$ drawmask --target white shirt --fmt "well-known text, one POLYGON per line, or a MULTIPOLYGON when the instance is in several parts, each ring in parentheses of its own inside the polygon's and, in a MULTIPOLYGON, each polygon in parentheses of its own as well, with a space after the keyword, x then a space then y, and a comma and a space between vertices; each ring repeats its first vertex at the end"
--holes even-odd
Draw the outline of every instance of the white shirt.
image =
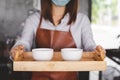
MULTIPOLYGON (((63 19, 62 19, 60 24, 58 26, 54 26, 50 21, 43 19, 42 18, 41 28, 47 29, 50 30, 67 31, 69 31, 69 27, 71 32, 71 33, 77 47, 77 48, 81 48, 85 51, 93 51, 95 49, 96 45, 93 39, 93 35, 91 29, 90 22, 87 16, 81 13, 78 13, 77 16, 76 20, 74 24, 68 25, 67 24, 69 20, 69 14, 66 14, 63 19), (71 25, 71 29, 70 27, 71 25)), ((36 35, 36 31, 38 27, 40 19, 40 11, 39 13, 37 12, 27 18, 26 20, 22 34, 19 40, 17 40, 16 44, 14 46, 20 45, 24 45, 26 49, 26 50, 30 51, 34 41, 36 35)))

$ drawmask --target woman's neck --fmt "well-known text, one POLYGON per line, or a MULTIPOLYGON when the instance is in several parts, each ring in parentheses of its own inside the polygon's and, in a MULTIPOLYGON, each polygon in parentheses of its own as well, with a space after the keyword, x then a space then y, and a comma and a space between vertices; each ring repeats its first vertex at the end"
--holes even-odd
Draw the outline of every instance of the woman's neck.
POLYGON ((65 8, 67 7, 63 6, 65 7, 59 7, 53 4, 52 7, 52 16, 54 24, 56 27, 60 22, 60 21, 63 17, 65 12, 65 8))
POLYGON ((54 4, 52 4, 52 15, 55 16, 63 16, 65 12, 65 8, 67 8, 65 6, 61 7, 57 6, 54 4))

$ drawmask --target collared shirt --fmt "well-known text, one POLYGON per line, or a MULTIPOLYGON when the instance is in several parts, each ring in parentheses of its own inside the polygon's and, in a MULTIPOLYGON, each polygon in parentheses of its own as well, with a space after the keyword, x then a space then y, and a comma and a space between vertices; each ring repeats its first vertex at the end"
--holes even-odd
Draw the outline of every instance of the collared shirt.
MULTIPOLYGON (((96 45, 93 39, 93 35, 91 29, 90 22, 87 16, 81 13, 78 13, 77 16, 75 23, 71 24, 72 25, 67 25, 67 24, 69 20, 69 14, 66 14, 59 25, 55 26, 49 21, 44 19, 43 17, 41 25, 40 29, 41 28, 51 30, 65 31, 69 31, 70 28, 70 31, 77 47, 78 48, 80 48, 84 50, 85 51, 93 51, 95 49, 96 45)), ((25 46, 26 50, 30 51, 34 41, 35 41, 36 31, 38 27, 40 20, 40 12, 37 12, 27 18, 25 22, 24 28, 21 36, 17 41, 15 45, 13 46, 21 45, 25 46)))

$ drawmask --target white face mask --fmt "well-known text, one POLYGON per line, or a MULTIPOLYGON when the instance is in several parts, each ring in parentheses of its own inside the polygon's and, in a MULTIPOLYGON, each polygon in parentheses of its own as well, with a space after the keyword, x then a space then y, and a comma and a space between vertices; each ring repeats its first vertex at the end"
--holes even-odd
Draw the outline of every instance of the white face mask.
POLYGON ((52 0, 53 3, 57 6, 65 6, 71 1, 69 0, 52 0))

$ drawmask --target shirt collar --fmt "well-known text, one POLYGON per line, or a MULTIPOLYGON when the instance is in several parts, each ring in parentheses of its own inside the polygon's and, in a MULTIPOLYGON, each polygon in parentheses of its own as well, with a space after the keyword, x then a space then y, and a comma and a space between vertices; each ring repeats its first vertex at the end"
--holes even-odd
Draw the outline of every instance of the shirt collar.
POLYGON ((70 15, 69 17, 69 13, 67 13, 63 18, 61 21, 61 23, 68 23, 70 15))
MULTIPOLYGON (((69 16, 70 18, 69 13, 65 14, 65 15, 61 21, 60 25, 61 24, 67 24, 69 20, 69 16)), ((45 22, 47 22, 47 24, 54 25, 49 21, 44 19, 42 20, 43 24, 45 22)))

